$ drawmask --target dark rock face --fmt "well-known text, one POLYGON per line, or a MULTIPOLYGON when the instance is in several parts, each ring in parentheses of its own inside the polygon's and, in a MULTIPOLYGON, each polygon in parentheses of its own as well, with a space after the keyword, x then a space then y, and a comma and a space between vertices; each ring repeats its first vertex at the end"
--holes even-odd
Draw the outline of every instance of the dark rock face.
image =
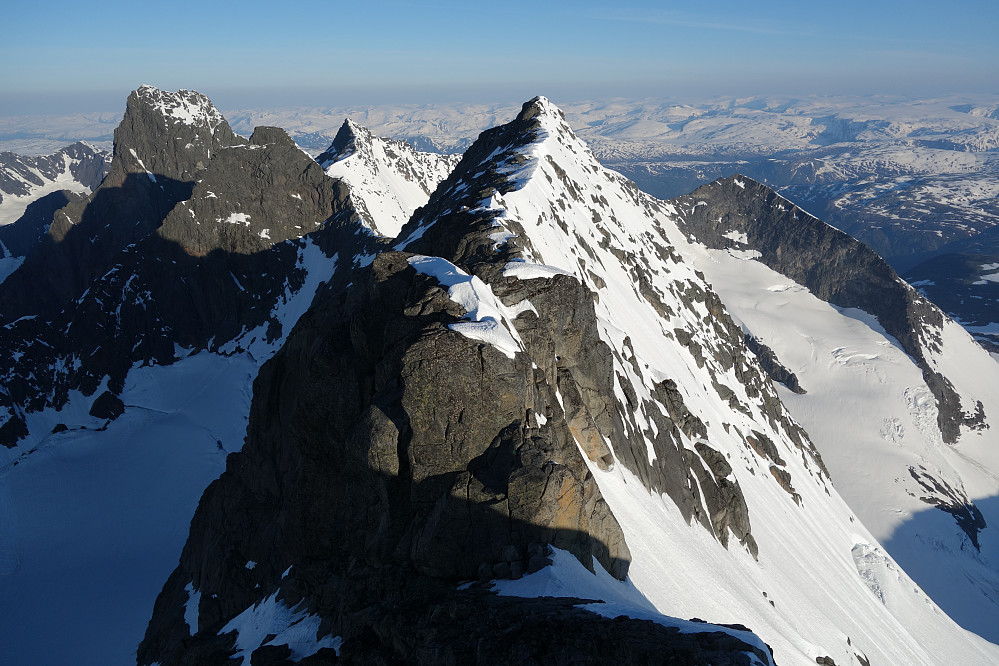
POLYGON ((24 262, 0 287, 0 344, 12 353, 0 362, 0 443, 10 447, 27 434, 23 412, 62 406, 72 388, 90 396, 107 376, 111 393, 120 393, 127 371, 137 362, 168 364, 176 360, 179 348, 216 350, 245 331, 267 325, 266 339, 273 340, 285 332, 271 314, 278 300, 302 287, 307 270, 298 263, 310 242, 332 257, 334 244, 353 254, 364 242, 342 184, 330 178, 279 130, 262 128, 249 144, 235 136, 207 99, 195 93, 167 93, 145 87, 130 96, 124 120, 116 132, 116 151, 110 174, 90 198, 64 206, 24 262), (244 211, 253 225, 231 224, 225 220, 244 211), (36 367, 54 368, 52 373, 32 373, 36 367))
POLYGON ((374 604, 387 614, 413 585, 452 590, 462 580, 522 575, 543 565, 547 544, 573 552, 587 566, 593 556, 611 573, 623 578, 629 558, 622 534, 578 453, 551 389, 526 357, 509 357, 446 328, 463 314, 432 278, 417 273, 401 253, 382 253, 367 270, 351 276, 352 290, 331 292, 304 317, 282 351, 265 366, 257 381, 247 444, 202 499, 181 564, 161 594, 139 661, 181 659, 179 639, 187 634, 177 602, 185 598, 183 587, 191 581, 202 596, 200 627, 207 636, 256 600, 261 592, 242 579, 249 575, 267 588, 297 589, 312 611, 327 619, 336 633, 352 638, 372 629, 364 609, 374 604), (553 416, 540 427, 534 414, 544 410, 553 416), (233 564, 257 561, 252 573, 233 564), (293 564, 292 573, 283 581, 277 576, 293 564))
MULTIPOLYGON (((235 651, 236 634, 222 630, 233 617, 270 595, 321 618, 319 636, 341 636, 340 659, 347 663, 431 662, 436 663, 598 663, 623 657, 639 663, 749 663, 749 652, 769 663, 770 656, 725 633, 687 635, 632 619, 605 620, 574 607, 571 600, 501 598, 476 585, 459 591, 460 582, 519 577, 548 565, 552 547, 571 552, 589 569, 595 561, 617 578, 624 578, 631 558, 620 527, 600 493, 583 456, 601 468, 616 463, 602 436, 607 435, 624 451, 628 424, 618 411, 610 351, 598 336, 592 293, 572 276, 527 280, 502 275, 516 247, 496 251, 489 218, 455 200, 448 187, 476 174, 495 147, 530 141, 534 125, 530 103, 513 124, 486 133, 399 237, 418 236, 401 251, 382 250, 363 269, 341 261, 335 275, 256 379, 246 444, 202 497, 179 565, 165 585, 138 653, 139 663, 184 664, 224 663, 235 651), (452 329, 466 314, 437 279, 414 268, 425 257, 442 258, 481 281, 506 305, 530 298, 535 307, 509 323, 524 345, 514 356, 452 329), (193 589, 199 601, 196 627, 184 620, 193 589)), ((704 442, 695 453, 681 447, 677 422, 692 432, 704 427, 664 385, 676 423, 662 416, 659 466, 633 463, 651 486, 667 488, 725 543, 730 531, 754 551, 745 501, 725 459, 704 442), (678 489, 705 487, 707 516, 697 490, 678 489)), ((477 179, 474 196, 491 187, 513 187, 493 168, 477 179)), ((286 663, 289 654, 277 646, 253 653, 253 663, 286 663)), ((328 651, 300 663, 332 663, 328 651)))
POLYGON ((962 490, 953 488, 945 481, 935 478, 923 465, 918 468, 910 466, 909 473, 926 494, 920 497, 922 501, 933 506, 953 516, 961 530, 966 534, 976 550, 981 551, 978 535, 987 525, 983 515, 974 502, 969 499, 962 490))
POLYGON ((772 349, 750 334, 745 334, 746 346, 755 354, 765 372, 775 381, 783 385, 794 393, 803 394, 807 392, 800 386, 797 376, 781 363, 772 349))
MULTIPOLYGON (((531 248, 528 236, 521 232, 498 249, 493 238, 495 211, 486 211, 477 203, 495 193, 505 195, 521 186, 509 177, 510 166, 524 162, 523 148, 538 139, 541 128, 537 115, 547 112, 542 104, 532 99, 512 123, 483 132, 452 173, 399 234, 399 248, 427 254, 439 252, 486 282, 507 306, 529 299, 538 313, 524 313, 514 322, 531 356, 566 402, 568 424, 592 461, 605 466, 611 459, 601 437, 612 440, 617 458, 653 492, 668 494, 688 521, 696 520, 727 546, 729 531, 753 554, 758 550, 750 529, 749 512, 737 482, 709 472, 694 451, 683 446, 680 431, 691 437, 704 437, 706 427, 685 407, 682 396, 668 379, 655 387, 655 396, 669 415, 650 405, 645 411, 658 433, 643 432, 634 417, 619 402, 613 386, 619 381, 634 410, 640 407, 629 379, 614 372, 614 352, 600 339, 593 304, 595 295, 577 280, 567 276, 535 280, 521 280, 501 274, 505 262, 521 260, 531 248), (654 439, 655 461, 650 464, 644 437, 654 439)), ((777 426, 789 431, 803 447, 808 439, 784 412, 775 393, 763 376, 757 376, 747 362, 742 335, 714 293, 692 287, 680 297, 687 302, 700 301, 711 314, 707 322, 717 334, 724 366, 737 369, 751 396, 770 402, 767 412, 777 426)), ((634 266, 641 283, 640 261, 622 251, 619 260, 634 266)), ((666 309, 651 285, 646 283, 646 296, 666 309)), ((579 188, 555 165, 569 192, 579 188)), ((676 336, 682 345, 689 343, 684 330, 676 336)), ((668 256, 671 248, 664 246, 658 250, 668 256)), ((821 460, 812 447, 811 452, 821 467, 821 460)), ((517 222, 504 221, 516 230, 517 222)))
POLYGON ((201 257, 214 250, 242 254, 260 252, 281 241, 296 238, 313 231, 326 219, 336 200, 345 199, 346 191, 336 185, 310 157, 299 149, 285 132, 279 128, 257 127, 248 143, 219 148, 201 174, 190 198, 170 212, 158 232, 163 238, 177 242, 188 254, 201 257))
POLYGON ((906 284, 884 260, 860 242, 807 214, 765 186, 743 176, 735 175, 704 186, 689 195, 672 200, 681 212, 681 226, 700 241, 713 248, 745 247, 724 235, 733 231, 746 234, 748 247, 761 252, 761 261, 774 270, 805 286, 818 297, 840 307, 861 309, 875 316, 888 334, 896 338, 908 354, 918 363, 938 405, 938 424, 945 442, 956 443, 962 425, 973 428, 984 427, 984 418, 974 405, 962 405, 958 395, 948 380, 931 368, 926 358, 926 350, 938 348, 943 314, 927 300, 906 284))
POLYGON ((495 597, 472 590, 457 595, 451 603, 431 606, 429 613, 423 608, 406 604, 400 612, 379 617, 372 630, 352 643, 345 643, 341 653, 341 663, 388 664, 404 660, 416 663, 495 664, 540 664, 559 663, 588 664, 624 663, 629 664, 752 664, 754 655, 767 664, 771 656, 727 633, 713 632, 686 634, 653 623, 620 617, 613 620, 594 615, 573 606, 577 599, 522 599, 495 597))
POLYGON ((94 402, 89 412, 91 416, 102 419, 112 420, 124 413, 125 406, 119 397, 109 391, 104 391, 94 402))

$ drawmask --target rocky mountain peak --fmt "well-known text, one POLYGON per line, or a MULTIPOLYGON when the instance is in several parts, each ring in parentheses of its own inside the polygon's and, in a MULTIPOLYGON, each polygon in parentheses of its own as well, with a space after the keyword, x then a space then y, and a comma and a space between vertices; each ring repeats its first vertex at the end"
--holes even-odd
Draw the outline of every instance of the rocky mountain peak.
POLYGON ((332 164, 353 154, 358 148, 359 144, 370 146, 373 136, 369 130, 347 118, 341 126, 329 148, 315 160, 326 169, 332 164))
POLYGON ((404 141, 375 137, 371 131, 348 118, 344 122, 329 148, 316 159, 329 176, 343 180, 349 185, 353 202, 364 224, 380 235, 394 237, 418 208, 426 204, 431 194, 448 175, 459 160, 458 156, 418 151, 404 141))
POLYGON ((164 91, 150 85, 142 85, 129 96, 129 105, 134 101, 159 113, 166 122, 172 125, 181 124, 204 127, 213 133, 220 125, 227 124, 223 116, 207 96, 195 91, 181 89, 175 92, 164 91))
POLYGON ((314 231, 334 213, 347 194, 347 188, 333 179, 280 128, 262 126, 256 128, 247 144, 239 144, 221 149, 201 173, 188 200, 182 202, 170 212, 158 232, 161 237, 178 243, 189 255, 202 256, 214 250, 243 254, 258 252, 283 241, 300 237, 314 231))
POLYGON ((544 96, 536 96, 524 104, 520 113, 517 118, 519 120, 529 120, 536 117, 549 118, 565 120, 565 116, 561 109, 560 109, 544 96))
POLYGON ((205 95, 194 91, 183 90, 168 92, 146 85, 130 93, 122 122, 115 131, 114 160, 111 170, 112 183, 120 183, 128 173, 148 174, 154 177, 162 176, 179 181, 195 181, 197 171, 203 170, 214 153, 223 147, 245 143, 243 139, 234 134, 221 113, 205 95))

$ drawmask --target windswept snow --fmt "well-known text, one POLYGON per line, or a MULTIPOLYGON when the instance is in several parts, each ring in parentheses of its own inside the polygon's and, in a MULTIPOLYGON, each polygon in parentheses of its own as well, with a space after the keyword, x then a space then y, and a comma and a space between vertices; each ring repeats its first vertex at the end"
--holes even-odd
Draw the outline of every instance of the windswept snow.
POLYGON ((26 180, 24 181, 30 188, 28 193, 23 195, 3 194, 0 198, 0 226, 10 224, 18 220, 25 212, 28 205, 39 198, 60 190, 65 190, 82 194, 90 194, 91 189, 78 181, 74 176, 70 168, 72 162, 68 155, 63 154, 64 168, 54 179, 45 178, 42 174, 36 173, 43 184, 30 183, 26 180))
POLYGON ((212 135, 219 125, 226 121, 222 115, 205 95, 193 91, 181 90, 174 92, 163 91, 153 86, 143 85, 137 89, 136 94, 147 103, 162 114, 165 122, 208 128, 212 135))
POLYGON ((193 582, 184 587, 188 595, 188 598, 185 604, 185 611, 184 616, 185 622, 188 626, 191 634, 195 634, 198 630, 199 614, 199 608, 201 597, 200 591, 196 591, 193 586, 193 582))
POLYGON ((450 324, 450 328, 466 337, 484 342, 496 348, 510 358, 523 349, 523 344, 511 320, 511 313, 492 292, 489 286, 476 276, 469 275, 443 258, 414 255, 407 261, 419 272, 436 278, 441 285, 448 288, 449 298, 463 307, 466 312, 465 318, 470 321, 450 324))
POLYGON ((430 195, 447 176, 458 161, 458 157, 417 151, 404 142, 375 137, 370 131, 347 120, 343 131, 348 129, 352 137, 350 144, 342 152, 323 164, 327 174, 335 178, 341 179, 349 185, 351 198, 366 225, 381 235, 395 237, 416 209, 427 203, 430 195))

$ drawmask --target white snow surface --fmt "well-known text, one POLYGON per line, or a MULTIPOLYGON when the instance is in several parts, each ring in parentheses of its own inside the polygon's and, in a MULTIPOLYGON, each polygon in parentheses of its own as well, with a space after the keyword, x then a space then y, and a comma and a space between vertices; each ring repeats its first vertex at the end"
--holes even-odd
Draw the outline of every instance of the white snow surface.
POLYGON ((368 129, 359 126, 347 120, 355 138, 347 148, 332 161, 323 165, 328 175, 344 180, 350 186, 350 196, 364 223, 377 233, 394 238, 416 209, 425 204, 439 183, 445 179, 460 157, 414 150, 408 143, 375 137, 368 129))
POLYGON ((443 258, 412 255, 407 261, 419 272, 436 278, 441 285, 448 288, 448 297, 466 310, 465 318, 470 321, 450 324, 449 328, 466 337, 484 342, 494 347, 510 358, 523 349, 523 344, 512 321, 515 316, 493 293, 490 287, 477 276, 471 276, 443 258))
MULTIPOLYGON (((717 334, 705 323, 708 312, 703 302, 683 303, 681 292, 711 288, 695 271, 688 243, 676 227, 670 207, 642 194, 620 176, 602 167, 548 101, 539 101, 541 136, 504 167, 517 189, 480 203, 496 211, 499 226, 512 219, 524 230, 524 261, 570 272, 599 296, 595 307, 603 339, 613 351, 615 372, 631 379, 640 405, 630 407, 622 391, 619 400, 638 437, 651 430, 644 410, 660 408, 647 387, 666 378, 674 379, 687 407, 707 425, 707 441, 728 459, 748 504, 753 533, 759 546, 759 561, 733 541, 727 550, 700 524, 688 525, 671 499, 651 493, 620 463, 604 471, 587 461, 607 502, 620 522, 633 557, 628 580, 662 614, 677 617, 699 617, 712 622, 745 624, 774 648, 776 663, 815 663, 816 657, 831 656, 838 664, 857 663, 856 653, 875 663, 993 663, 999 660, 999 648, 958 627, 896 566, 839 495, 811 457, 765 417, 758 398, 751 400, 732 369, 726 370, 707 353, 700 365, 688 348, 675 341, 674 329, 681 328, 706 351, 717 347, 717 334), (769 463, 749 449, 743 437, 756 429, 776 442, 800 499, 800 505, 770 476, 769 463), (652 288, 668 309, 663 315, 639 289, 629 265, 644 266, 652 277, 652 288), (731 388, 744 411, 735 410, 712 388, 712 370, 716 379, 731 388), (626 252, 624 262, 601 247, 601 240, 626 252), (872 590, 871 581, 881 590, 890 590, 890 604, 872 590), (873 553, 859 568, 854 552, 873 553), (674 262, 669 255, 686 254, 688 261, 674 262), (563 178, 578 185, 579 190, 563 185, 563 178)), ((878 463, 866 457, 852 468, 857 474, 878 463)), ((839 357, 848 365, 855 356, 847 349, 839 357)), ((693 449, 693 442, 684 437, 684 448, 693 449)), ((915 412, 926 408, 917 398, 915 412)), ((647 439, 650 460, 655 455, 647 439)))
MULTIPOLYGON (((972 432, 965 428, 957 446, 945 445, 937 425, 937 404, 915 363, 869 314, 856 309, 837 309, 759 262, 741 260, 726 252, 690 245, 684 250, 705 274, 737 321, 774 351, 782 363, 796 374, 806 394, 800 395, 779 387, 781 399, 818 446, 836 487, 871 532, 954 619, 991 640, 999 642, 999 541, 990 527, 980 533, 981 552, 977 551, 952 517, 920 500, 926 493, 910 474, 910 467, 924 471, 980 505, 988 523, 999 511, 999 435, 994 428, 972 432)), ((952 382, 969 410, 981 399, 987 416, 999 415, 999 367, 957 324, 945 319, 939 352, 927 347, 931 365, 952 382)))
POLYGON ((33 438, 21 447, 0 452, 0 638, 7 663, 77 663, 84 654, 90 664, 135 664, 134 652, 145 631, 154 600, 177 562, 188 533, 190 520, 204 488, 224 470, 226 452, 217 448, 220 440, 229 452, 241 448, 257 365, 245 353, 226 358, 202 352, 169 366, 152 366, 132 369, 121 397, 126 405, 125 413, 101 432, 96 429, 101 423, 86 414, 94 397, 74 396, 64 410, 32 414, 28 425, 33 438), (56 423, 65 423, 71 430, 47 435, 56 423))
POLYGON ((321 621, 318 616, 310 614, 302 608, 292 608, 277 599, 278 591, 264 600, 251 606, 230 621, 218 634, 223 635, 234 631, 238 632, 235 646, 237 650, 233 657, 242 659, 244 663, 249 663, 250 654, 257 648, 263 645, 288 645, 291 650, 291 659, 298 660, 310 656, 325 647, 333 648, 338 654, 342 638, 329 635, 317 638, 321 621), (267 640, 268 635, 277 634, 274 638, 267 640))
MULTIPOLYGON (((224 471, 226 454, 241 449, 247 424, 253 383, 260 366, 278 350, 298 318, 306 311, 319 285, 331 277, 338 257, 328 258, 307 238, 300 244, 298 264, 309 272, 299 291, 286 290, 272 313, 282 324, 282 336, 266 341, 267 324, 245 333, 218 353, 199 352, 168 366, 133 367, 120 396, 126 406, 124 414, 107 425, 87 413, 104 386, 88 397, 74 391, 64 408, 27 414, 29 437, 14 449, 0 449, 0 641, 4 664, 134 664, 136 647, 142 639, 158 592, 177 564, 198 501, 207 485, 224 471), (56 434, 50 431, 60 422, 70 429, 56 434)), ((191 585, 184 618, 193 629, 197 621, 198 592, 191 585)))
POLYGON ((188 599, 185 603, 185 612, 184 616, 185 622, 188 626, 191 635, 195 634, 198 630, 199 614, 199 608, 201 597, 201 592, 195 590, 191 582, 184 588, 188 595, 188 599))
MULTIPOLYGON (((6 225, 17 221, 24 213, 28 205, 34 201, 44 196, 60 190, 66 190, 83 194, 90 194, 90 188, 77 181, 70 169, 73 160, 64 153, 63 157, 65 166, 55 179, 49 179, 39 172, 35 173, 44 183, 40 185, 26 181, 30 188, 29 194, 19 195, 4 194, 0 200, 0 225, 6 225)), ((0 272, 0 281, 7 276, 0 272)), ((11 177, 16 177, 17 173, 12 173, 11 177)))
POLYGON ((197 92, 182 89, 175 92, 164 91, 150 85, 142 85, 136 91, 137 96, 153 108, 161 113, 164 119, 164 124, 183 124, 206 128, 213 134, 218 126, 226 120, 206 95, 197 92))

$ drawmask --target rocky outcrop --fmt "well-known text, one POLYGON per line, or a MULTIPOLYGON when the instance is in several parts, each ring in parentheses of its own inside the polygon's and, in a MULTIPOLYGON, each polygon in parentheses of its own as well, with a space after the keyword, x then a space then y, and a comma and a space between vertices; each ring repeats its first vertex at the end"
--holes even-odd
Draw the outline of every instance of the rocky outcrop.
MULTIPOLYGON (((601 338, 591 290, 568 273, 533 279, 504 274, 529 238, 497 248, 493 215, 473 203, 483 196, 516 188, 491 159, 516 160, 517 149, 536 139, 535 104, 528 104, 513 124, 485 133, 394 242, 395 252, 383 249, 362 268, 345 261, 256 381, 246 444, 202 498, 181 560, 160 595, 139 654, 140 663, 180 664, 221 662, 237 651, 237 638, 227 623, 271 595, 319 620, 319 636, 339 636, 341 658, 382 664, 394 659, 490 663, 523 658, 527 650, 584 664, 615 654, 659 661, 665 654, 682 662, 742 663, 746 646, 728 636, 693 638, 620 617, 620 629, 581 644, 570 637, 578 631, 595 632, 605 622, 556 600, 507 600, 459 583, 521 577, 546 566, 554 548, 571 553, 588 569, 598 565, 620 579, 627 573, 630 556, 622 531, 589 472, 625 462, 651 487, 670 493, 685 512, 727 544, 730 532, 756 556, 745 498, 724 456, 703 440, 690 450, 682 442, 706 429, 664 381, 660 398, 672 407, 655 414, 657 462, 651 465, 643 445, 627 443, 636 426, 621 414, 613 352, 601 338), (455 295, 456 285, 473 291, 476 297, 455 295), (522 622, 516 612, 531 613, 531 622, 522 622), (570 634, 544 634, 543 626, 570 634), (484 309, 498 314, 482 320, 484 309)), ((256 660, 290 658, 274 641, 256 660)))
POLYGON ((745 337, 746 346, 755 354, 761 366, 772 380, 783 385, 788 389, 797 394, 806 394, 805 389, 800 386, 797 376, 781 363, 772 349, 760 340, 747 333, 745 337))
POLYGON ((5 282, 0 294, 0 321, 7 322, 26 316, 35 316, 50 322, 60 310, 87 290, 92 281, 107 273, 121 251, 145 238, 161 225, 175 205, 189 197, 200 172, 204 170, 212 154, 222 147, 245 142, 232 132, 220 114, 205 96, 187 91, 168 93, 146 85, 129 95, 122 121, 116 130, 114 155, 107 175, 97 190, 84 201, 70 204, 55 214, 45 236, 20 267, 5 282))
POLYGON ((551 387, 526 355, 509 356, 447 328, 465 314, 432 277, 414 271, 404 253, 381 253, 369 269, 350 275, 351 290, 343 290, 345 275, 301 321, 281 352, 265 366, 258 379, 246 446, 202 499, 179 567, 160 596, 139 660, 184 664, 180 641, 187 634, 177 602, 189 582, 201 594, 199 629, 205 637, 216 635, 224 623, 260 598, 261 590, 297 590, 308 606, 348 642, 374 631, 371 615, 395 615, 395 603, 413 587, 453 591, 459 581, 519 576, 544 566, 549 545, 574 553, 588 568, 594 560, 617 577, 624 577, 629 558, 623 536, 578 451, 551 387), (246 569, 230 565, 238 561, 255 561, 249 586, 246 569))
POLYGON ((328 218, 335 202, 346 200, 348 188, 326 176, 318 164, 299 148, 281 128, 257 127, 248 143, 219 148, 201 174, 189 198, 171 211, 158 231, 160 236, 181 246, 190 255, 203 256, 215 250, 246 255, 265 250, 279 242, 300 237, 315 230, 328 218))
MULTIPOLYGON (((521 227, 515 216, 487 203, 515 195, 526 178, 545 179, 561 192, 551 204, 551 219, 597 268, 600 264, 596 249, 560 218, 569 200, 586 203, 602 239, 598 248, 612 255, 606 259, 626 266, 644 298, 663 319, 670 320, 673 306, 709 313, 696 326, 710 331, 710 336, 680 328, 674 331, 677 340, 705 365, 705 354, 711 354, 710 374, 734 371, 749 397, 756 400, 774 427, 783 431, 823 469, 821 459, 799 427, 787 415, 771 385, 751 360, 740 329, 731 320, 717 296, 703 283, 671 282, 663 277, 679 258, 663 236, 650 243, 663 265, 619 246, 607 230, 619 223, 595 186, 584 197, 563 166, 547 155, 544 175, 533 171, 532 146, 552 135, 572 146, 576 154, 589 152, 572 135, 557 109, 541 98, 528 102, 514 122, 484 132, 463 157, 459 165, 399 234, 396 247, 423 253, 440 252, 487 283, 508 307, 527 302, 535 306, 512 321, 527 349, 552 386, 557 386, 576 439, 598 467, 620 461, 652 492, 668 495, 688 521, 697 521, 727 546, 730 532, 753 554, 757 550, 750 526, 749 511, 736 480, 713 475, 688 441, 707 436, 704 424, 688 410, 676 383, 667 378, 654 382, 652 395, 644 403, 623 367, 637 364, 628 339, 623 350, 614 350, 601 338, 595 308, 604 281, 589 270, 586 278, 559 275, 536 279, 518 279, 504 270, 512 262, 539 261, 529 233, 521 227), (496 242, 497 228, 511 232, 503 242, 496 242)), ((653 215, 658 202, 644 197, 628 182, 613 182, 653 215)), ((584 170, 599 169, 592 155, 584 170)), ((730 389, 719 384, 717 390, 735 398, 730 389)))
POLYGON ((988 526, 983 515, 974 502, 970 500, 962 489, 952 487, 945 481, 933 476, 923 465, 917 467, 909 466, 909 473, 919 486, 924 494, 920 495, 920 500, 949 514, 954 518, 958 526, 967 536, 972 545, 980 552, 979 533, 988 526))

